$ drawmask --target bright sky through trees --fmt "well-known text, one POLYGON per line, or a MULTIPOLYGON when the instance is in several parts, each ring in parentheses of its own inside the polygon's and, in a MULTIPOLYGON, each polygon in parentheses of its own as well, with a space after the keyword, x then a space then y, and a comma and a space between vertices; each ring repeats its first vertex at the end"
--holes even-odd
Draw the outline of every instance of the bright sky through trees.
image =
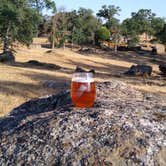
POLYGON ((131 13, 132 12, 136 12, 140 9, 152 9, 152 12, 156 13, 158 17, 165 17, 166 19, 166 14, 165 10, 166 4, 166 0, 55 0, 57 7, 57 9, 63 6, 66 10, 70 10, 77 9, 80 7, 89 8, 93 10, 95 14, 100 9, 102 5, 112 5, 119 6, 122 10, 120 14, 119 18, 121 21, 125 19, 126 18, 130 17, 131 13))

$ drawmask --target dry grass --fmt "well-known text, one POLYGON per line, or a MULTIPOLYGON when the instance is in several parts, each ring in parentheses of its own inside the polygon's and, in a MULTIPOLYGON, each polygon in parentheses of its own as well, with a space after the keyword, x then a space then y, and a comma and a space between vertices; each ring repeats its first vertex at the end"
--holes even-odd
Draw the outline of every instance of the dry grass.
MULTIPOLYGON (((0 64, 0 116, 4 115, 11 111, 13 108, 30 99, 50 94, 55 93, 64 88, 70 88, 70 82, 72 73, 77 65, 81 66, 87 69, 95 69, 97 73, 96 76, 96 81, 108 81, 113 79, 117 79, 122 80, 130 84, 135 87, 145 91, 150 91, 155 93, 159 93, 166 94, 166 90, 165 86, 159 86, 159 83, 164 85, 165 80, 161 78, 157 75, 159 71, 158 70, 158 65, 150 63, 153 66, 154 72, 151 78, 148 79, 147 82, 151 82, 151 85, 147 85, 142 78, 138 78, 118 77, 118 74, 122 73, 128 69, 131 65, 137 63, 136 57, 132 58, 130 55, 134 53, 123 53, 116 55, 109 54, 103 55, 106 53, 100 52, 94 55, 81 55, 69 49, 64 50, 62 49, 56 49, 51 53, 49 49, 43 48, 32 48, 30 49, 22 47, 21 48, 17 48, 15 57, 17 62, 15 66, 0 64), (46 68, 29 67, 25 66, 25 63, 30 60, 37 60, 41 62, 50 63, 58 65, 63 68, 59 70, 49 70, 46 68), (44 87, 42 83, 46 80, 53 80, 57 82, 57 88, 53 89, 44 87), (63 87, 63 82, 67 83, 68 87, 63 87)), ((149 62, 149 58, 141 60, 149 62)), ((139 62, 141 61, 139 58, 139 62)))

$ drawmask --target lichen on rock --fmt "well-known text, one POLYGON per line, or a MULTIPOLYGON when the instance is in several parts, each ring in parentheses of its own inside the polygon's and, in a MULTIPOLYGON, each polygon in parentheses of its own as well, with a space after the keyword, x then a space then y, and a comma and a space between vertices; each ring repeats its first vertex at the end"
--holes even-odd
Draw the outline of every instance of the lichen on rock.
POLYGON ((165 120, 166 112, 165 97, 157 96, 153 94, 144 93, 134 89, 122 82, 116 81, 100 83, 97 84, 97 100, 92 108, 79 109, 74 107, 71 102, 69 90, 59 94, 28 101, 14 110, 6 117, 0 119, 0 165, 48 165, 67 166, 71 165, 75 166, 80 165, 84 166, 95 165, 101 166, 112 165, 120 166, 121 165, 164 165, 166 162, 165 156, 166 148, 166 118, 165 120))

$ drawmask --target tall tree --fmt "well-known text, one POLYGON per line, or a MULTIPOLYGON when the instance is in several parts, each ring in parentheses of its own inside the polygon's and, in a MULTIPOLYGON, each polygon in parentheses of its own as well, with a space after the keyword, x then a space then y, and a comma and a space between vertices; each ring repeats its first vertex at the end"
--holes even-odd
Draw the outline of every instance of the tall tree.
MULTIPOLYGON (((55 45, 59 42, 62 44, 63 44, 66 38, 73 43, 75 43, 81 45, 91 42, 94 43, 94 33, 97 29, 99 25, 99 23, 96 17, 94 16, 93 15, 93 11, 89 9, 81 8, 77 11, 75 10, 70 12, 60 11, 57 12, 52 18, 52 25, 51 36, 50 38, 52 42, 55 42, 55 45), (53 39, 54 37, 54 41, 53 39)), ((54 43, 52 44, 53 46, 54 44, 54 43)))
POLYGON ((165 23, 165 19, 163 18, 158 17, 154 17, 151 21, 151 26, 153 30, 152 31, 152 35, 156 36, 157 34, 163 30, 165 23))
MULTIPOLYGON (((42 4, 38 3, 38 5, 36 9, 33 5, 33 1, 31 0, 14 0, 16 1, 10 0, 1 0, 0 3, 0 35, 3 40, 4 43, 3 50, 4 53, 8 51, 9 46, 12 42, 17 40, 18 41, 24 44, 25 44, 29 45, 32 41, 33 36, 34 36, 37 31, 38 26, 41 16, 39 13, 39 5, 41 5, 40 9, 44 7, 43 4, 46 4, 46 7, 50 7, 49 2, 51 3, 51 1, 49 0, 42 1, 42 4)), ((41 2, 37 0, 36 0, 35 2, 41 2)))
POLYGON ((52 18, 52 24, 50 37, 52 44, 52 48, 53 50, 55 45, 58 46, 62 46, 62 44, 65 49, 65 43, 68 33, 68 24, 69 16, 69 12, 67 12, 63 9, 61 8, 58 13, 55 14, 52 18))
POLYGON ((133 12, 131 15, 131 18, 124 20, 121 26, 122 33, 128 38, 130 38, 130 40, 136 41, 138 39, 138 35, 140 35, 144 33, 147 35, 151 35, 155 36, 161 31, 163 27, 165 22, 163 18, 158 17, 157 18, 155 13, 154 13, 149 9, 141 9, 137 12, 133 12))
POLYGON ((119 24, 119 20, 115 17, 118 16, 120 11, 121 11, 120 7, 117 6, 117 7, 113 5, 110 5, 106 6, 108 5, 104 5, 103 4, 102 9, 99 10, 97 14, 98 17, 102 17, 106 23, 104 24, 108 27, 107 28, 111 30, 112 29, 118 28, 117 27, 119 24))
POLYGON ((137 28, 137 22, 135 20, 128 18, 124 20, 121 25, 121 33, 125 38, 128 42, 128 44, 133 46, 137 44, 139 41, 138 35, 140 34, 137 28))
POLYGON ((100 24, 97 19, 93 14, 93 11, 90 9, 80 8, 78 11, 78 18, 82 20, 82 25, 81 23, 79 29, 83 28, 82 29, 83 33, 84 32, 86 40, 87 38, 86 42, 93 42, 91 43, 95 44, 95 31, 97 31, 97 30, 100 26, 100 24))
POLYGON ((162 43, 166 46, 166 23, 163 28, 157 35, 158 38, 161 42, 162 43))
POLYGON ((141 9, 137 12, 133 12, 131 15, 134 22, 135 20, 136 25, 136 29, 138 32, 138 33, 142 34, 140 33, 152 34, 152 30, 153 32, 151 25, 152 18, 153 20, 156 14, 154 13, 152 13, 151 9, 141 9))
POLYGON ((104 5, 103 7, 102 5, 102 10, 101 8, 97 14, 98 17, 100 17, 104 18, 105 24, 105 25, 110 31, 112 35, 112 38, 115 43, 115 52, 117 51, 117 47, 119 32, 120 32, 119 29, 120 27, 119 20, 115 17, 120 14, 118 13, 121 11, 120 7, 117 6, 117 7, 113 5, 104 5))

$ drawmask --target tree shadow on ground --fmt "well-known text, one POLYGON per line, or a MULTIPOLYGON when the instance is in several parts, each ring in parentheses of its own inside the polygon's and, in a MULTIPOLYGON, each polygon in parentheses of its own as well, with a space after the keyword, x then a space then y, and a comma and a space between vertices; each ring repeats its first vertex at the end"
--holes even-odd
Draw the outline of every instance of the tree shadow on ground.
POLYGON ((68 89, 70 86, 70 81, 72 81, 68 78, 61 76, 57 76, 41 73, 43 74, 39 73, 41 74, 33 73, 24 73, 21 75, 31 78, 33 80, 34 80, 40 83, 43 88, 45 88, 49 88, 56 89, 56 87, 58 91, 64 89, 68 89), (51 85, 52 82, 54 85, 49 87, 49 85, 48 86, 48 87, 47 86, 46 84, 48 83, 49 84, 49 80, 51 85))
POLYGON ((101 62, 96 62, 96 61, 92 59, 92 60, 87 59, 87 61, 94 64, 94 65, 90 65, 79 62, 75 62, 72 60, 69 61, 69 63, 81 66, 85 68, 92 69, 92 68, 96 70, 96 77, 98 78, 111 79, 109 78, 115 79, 122 80, 132 85, 144 86, 148 85, 151 86, 166 87, 165 79, 166 79, 164 75, 161 75, 161 73, 157 71, 153 71, 153 74, 150 76, 146 78, 142 76, 130 76, 123 74, 131 67, 124 67, 123 64, 120 63, 120 61, 128 62, 134 65, 135 64, 139 64, 158 65, 164 62, 165 62, 166 58, 165 56, 157 55, 153 55, 147 54, 149 53, 145 51, 146 54, 141 54, 131 51, 133 52, 126 52, 122 51, 124 52, 119 52, 116 54, 111 52, 108 56, 108 53, 102 55, 100 54, 99 56, 107 59, 116 60, 118 61, 119 59, 119 65, 117 64, 114 65, 106 62, 105 63, 101 62), (95 63, 96 64, 98 65, 95 66, 95 63), (99 65, 100 67, 97 66, 99 65))
POLYGON ((12 65, 12 66, 17 67, 31 68, 35 69, 48 70, 57 70, 61 69, 61 67, 52 63, 50 63, 40 62, 35 60, 31 60, 27 62, 16 62, 13 64, 12 65))
MULTIPOLYGON (((63 90, 66 90, 65 91, 70 89, 70 79, 69 79, 65 77, 56 76, 49 74, 39 73, 33 72, 31 73, 21 73, 24 77, 28 77, 35 81, 37 83, 25 83, 17 81, 0 81, 0 93, 4 93, 4 92, 10 96, 10 95, 15 96, 24 97, 29 100, 19 106, 19 111, 17 111, 17 107, 11 111, 5 122, 4 123, 3 118, 0 118, 0 126, 2 126, 0 129, 0 133, 4 131, 9 129, 9 125, 12 128, 19 127, 21 121, 32 116, 35 116, 40 119, 40 115, 39 114, 43 113, 47 113, 51 111, 61 102, 62 103, 60 104, 65 106, 65 103, 69 103, 67 99, 66 101, 63 95, 63 90), (43 83, 44 83, 45 79, 46 81, 50 80, 54 81, 54 85, 56 85, 52 88, 52 91, 47 93, 47 94, 39 96, 39 91, 45 89, 46 91, 51 88, 49 87, 45 87, 43 83), (33 93, 37 98, 38 99, 33 98, 32 100, 28 93, 33 93), (58 95, 59 99, 56 98, 56 95, 58 95), (8 124, 4 124, 7 120, 8 124)), ((68 96, 70 95, 69 91, 68 93, 67 92, 68 96)))
POLYGON ((166 63, 166 55, 154 55, 150 53, 152 52, 146 51, 136 51, 138 52, 130 51, 119 51, 116 53, 112 51, 100 51, 97 53, 100 57, 101 56, 104 58, 110 58, 116 60, 122 60, 128 62, 139 64, 143 64, 147 63, 159 65, 163 63, 166 63))
MULTIPOLYGON (((126 53, 125 56, 127 58, 127 62, 129 60, 131 62, 133 62, 138 64, 151 63, 149 64, 160 65, 162 63, 166 63, 166 57, 163 55, 159 55, 155 54, 155 55, 148 53, 150 52, 145 51, 141 51, 141 53, 137 52, 136 51, 134 55, 133 51, 132 54, 128 53, 130 54, 126 53)), ((118 54, 122 57, 118 57, 121 58, 124 60, 126 59, 123 59, 124 57, 122 56, 124 55, 118 54)), ((125 52, 121 53, 123 54, 125 52)))
MULTIPOLYGON (((26 83, 14 81, 0 81, 0 93, 4 93, 4 92, 8 95, 24 97, 25 98, 29 98, 30 100, 31 94, 32 94, 37 97, 38 96, 41 94, 40 91, 41 90, 45 89, 46 92, 49 89, 51 89, 51 91, 56 93, 66 88, 67 90, 70 86, 69 87, 70 82, 66 78, 54 76, 52 75, 40 73, 39 74, 34 72, 35 73, 25 73, 21 75, 24 75, 26 77, 30 77, 32 81, 33 80, 34 80, 38 82, 37 84, 35 83, 26 83), (51 87, 51 85, 49 88, 49 81, 47 87, 47 82, 44 82, 49 80, 51 80, 55 82, 55 86, 51 87)), ((49 91, 48 92, 49 94, 49 91)))
POLYGON ((27 98, 25 97, 29 97, 27 93, 26 94, 27 89, 29 92, 33 92, 36 95, 37 94, 35 90, 36 89, 40 88, 37 86, 39 85, 35 85, 31 83, 23 83, 15 81, 0 81, 0 93, 4 93, 4 92, 8 95, 17 96, 21 96, 27 98))
POLYGON ((98 74, 100 76, 99 74, 106 73, 106 75, 110 76, 111 74, 116 73, 122 73, 124 72, 129 68, 125 67, 118 65, 114 64, 116 65, 106 63, 98 62, 91 60, 93 61, 89 60, 86 61, 90 61, 95 63, 93 64, 95 65, 86 64, 82 62, 77 62, 72 60, 68 60, 68 64, 70 64, 81 67, 87 70, 89 70, 94 69, 97 75, 98 74), (96 66, 95 64, 97 64, 101 66, 96 66))

